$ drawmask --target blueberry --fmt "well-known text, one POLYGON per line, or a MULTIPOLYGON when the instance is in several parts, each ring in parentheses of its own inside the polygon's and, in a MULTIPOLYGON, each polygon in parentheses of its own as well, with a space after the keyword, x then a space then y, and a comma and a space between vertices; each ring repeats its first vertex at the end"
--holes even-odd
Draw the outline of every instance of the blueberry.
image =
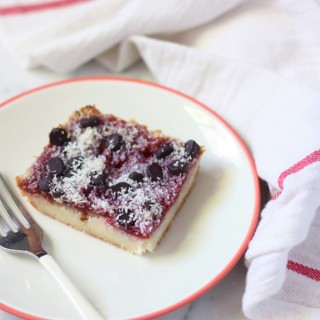
POLYGON ((177 160, 171 161, 167 167, 170 173, 174 175, 179 175, 187 172, 189 168, 188 162, 184 159, 179 159, 177 160))
POLYGON ((193 158, 198 154, 200 150, 200 146, 193 140, 188 140, 185 144, 185 156, 193 158))
POLYGON ((53 174, 60 175, 64 173, 65 167, 63 161, 58 157, 53 157, 49 159, 48 163, 49 171, 53 174))
POLYGON ((86 117, 81 119, 80 122, 80 126, 81 128, 94 127, 95 127, 101 124, 100 119, 98 116, 89 116, 91 117, 86 117))
POLYGON ((111 135, 110 135, 107 140, 107 148, 111 151, 116 151, 120 149, 122 145, 123 141, 123 137, 120 135, 116 133, 111 135))
POLYGON ((50 133, 49 136, 50 143, 57 146, 61 146, 70 141, 68 134, 66 130, 60 127, 56 128, 53 128, 50 133))
POLYGON ((134 180, 132 181, 138 182, 138 183, 143 181, 144 175, 142 173, 138 172, 135 171, 135 172, 130 173, 128 177, 130 178, 128 179, 134 180))
POLYGON ((52 178, 50 176, 46 176, 48 177, 45 177, 40 180, 39 179, 38 185, 40 190, 44 192, 49 192, 50 190, 51 182, 52 178))
POLYGON ((56 146, 61 146, 70 141, 70 139, 67 130, 64 129, 59 127, 60 128, 53 128, 49 134, 49 137, 50 143, 56 146))
POLYGON ((147 175, 151 180, 151 181, 155 181, 162 180, 163 176, 163 174, 162 169, 160 165, 156 163, 154 163, 148 166, 146 171, 147 175))
POLYGON ((106 186, 107 184, 107 175, 106 177, 105 173, 97 174, 98 173, 93 173, 90 178, 90 181, 92 185, 101 186, 106 186))
POLYGON ((116 221, 117 221, 120 226, 124 227, 131 226, 131 227, 135 225, 135 220, 132 214, 133 212, 132 210, 128 209, 119 208, 117 211, 116 221))
POLYGON ((173 146, 172 145, 167 143, 162 143, 158 148, 155 153, 155 155, 157 159, 161 159, 167 156, 173 152, 174 150, 173 146))
POLYGON ((120 182, 112 186, 111 187, 112 192, 117 195, 123 193, 127 193, 132 187, 131 185, 125 182, 120 182))

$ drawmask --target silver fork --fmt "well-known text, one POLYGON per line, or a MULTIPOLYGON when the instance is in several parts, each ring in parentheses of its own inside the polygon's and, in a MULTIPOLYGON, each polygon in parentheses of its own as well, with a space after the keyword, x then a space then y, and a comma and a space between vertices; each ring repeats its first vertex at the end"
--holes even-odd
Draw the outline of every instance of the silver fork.
POLYGON ((102 316, 94 308, 68 278, 52 257, 42 248, 43 231, 31 216, 10 188, 0 172, 0 246, 6 250, 12 252, 20 252, 32 255, 38 259, 40 263, 44 266, 60 285, 78 312, 82 319, 91 320, 103 320, 102 316))

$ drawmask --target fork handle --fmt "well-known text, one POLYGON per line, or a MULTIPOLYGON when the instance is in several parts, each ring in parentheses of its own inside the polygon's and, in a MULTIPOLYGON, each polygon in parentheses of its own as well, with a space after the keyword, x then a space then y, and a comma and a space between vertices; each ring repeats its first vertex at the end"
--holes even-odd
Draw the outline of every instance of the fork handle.
POLYGON ((39 258, 40 263, 44 266, 55 279, 59 284, 75 307, 83 320, 103 320, 103 317, 99 314, 82 294, 75 286, 70 280, 59 266, 55 261, 49 254, 45 254, 39 258))

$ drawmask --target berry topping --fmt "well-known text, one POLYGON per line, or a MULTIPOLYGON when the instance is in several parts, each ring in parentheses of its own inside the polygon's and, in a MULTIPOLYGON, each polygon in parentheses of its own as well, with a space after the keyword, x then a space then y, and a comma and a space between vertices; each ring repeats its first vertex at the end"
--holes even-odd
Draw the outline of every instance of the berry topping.
POLYGON ((74 175, 74 171, 71 169, 68 168, 64 171, 63 176, 64 177, 69 178, 73 176, 74 175))
POLYGON ((185 144, 185 156, 187 156, 187 157, 191 156, 192 159, 197 155, 200 150, 200 146, 193 140, 188 140, 185 144))
POLYGON ((162 169, 160 165, 156 163, 154 163, 148 166, 146 171, 147 175, 151 180, 151 181, 155 181, 162 180, 163 176, 162 169))
POLYGON ((51 190, 51 194, 54 198, 58 198, 62 196, 63 195, 63 191, 61 190, 53 190, 52 192, 51 190))
POLYGON ((43 177, 40 181, 39 179, 38 185, 39 189, 44 192, 48 192, 50 191, 51 179, 51 178, 52 177, 48 176, 44 178, 43 177))
POLYGON ((100 115, 88 112, 81 116, 81 113, 74 117, 64 126, 58 126, 52 129, 49 136, 50 142, 32 167, 32 174, 25 178, 20 184, 24 190, 57 201, 62 204, 83 212, 81 219, 86 220, 91 213, 106 219, 106 221, 116 228, 124 229, 124 232, 143 238, 149 238, 161 224, 164 218, 182 191, 189 172, 197 163, 196 159, 200 156, 201 148, 195 141, 191 140, 186 142, 166 136, 158 131, 149 131, 145 126, 132 122, 128 122, 111 115, 100 115))
POLYGON ((80 127, 83 128, 91 127, 95 127, 99 125, 100 125, 100 118, 97 116, 92 116, 90 117, 86 117, 81 119, 80 122, 80 127))
POLYGON ((152 210, 152 206, 156 203, 152 201, 146 201, 144 204, 144 208, 148 210, 148 211, 152 210))
POLYGON ((179 175, 187 172, 189 167, 188 163, 185 159, 181 159, 179 160, 175 160, 170 163, 169 164, 167 167, 170 173, 174 175, 179 175))
POLYGON ((70 141, 67 131, 64 129, 59 127, 57 128, 53 128, 50 133, 49 136, 50 143, 57 146, 61 146, 65 144, 66 142, 70 141))
POLYGON ((81 169, 84 159, 82 156, 77 156, 79 157, 74 157, 69 159, 67 162, 67 167, 73 171, 78 171, 76 170, 81 169))
POLYGON ((120 149, 123 142, 123 137, 121 135, 117 134, 113 134, 109 136, 107 142, 107 148, 112 151, 116 151, 120 149))
POLYGON ((144 175, 142 173, 138 172, 135 171, 135 172, 130 173, 129 175, 129 179, 130 179, 136 182, 142 182, 144 177, 144 175))
POLYGON ((58 157, 53 157, 49 159, 48 163, 49 171, 54 174, 59 175, 63 174, 65 167, 63 161, 58 157))
POLYGON ((132 187, 131 185, 125 182, 120 182, 112 186, 111 187, 112 192, 116 194, 117 195, 121 194, 122 193, 127 193, 132 187))
POLYGON ((105 186, 107 185, 107 175, 106 177, 105 173, 100 174, 94 173, 93 173, 90 178, 90 181, 92 185, 98 185, 96 186, 100 185, 105 186))
POLYGON ((129 209, 118 208, 117 213, 116 220, 120 226, 125 227, 130 226, 134 226, 135 222, 135 220, 133 216, 133 211, 129 209))
POLYGON ((174 150, 173 146, 172 145, 167 143, 164 143, 159 146, 160 147, 156 150, 155 154, 157 159, 161 159, 172 153, 174 150))
POLYGON ((153 200, 151 201, 146 201, 144 204, 144 208, 148 211, 152 213, 152 220, 156 221, 161 213, 161 205, 153 200), (160 211, 159 209, 160 206, 160 211))

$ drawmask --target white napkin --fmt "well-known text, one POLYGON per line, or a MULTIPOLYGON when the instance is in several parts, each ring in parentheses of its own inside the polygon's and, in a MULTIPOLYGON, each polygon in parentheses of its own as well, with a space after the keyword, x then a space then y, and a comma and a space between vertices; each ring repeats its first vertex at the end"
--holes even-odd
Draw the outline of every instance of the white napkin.
MULTIPOLYGON (((243 301, 243 311, 249 319, 320 319, 320 210, 320 150, 319 143, 320 95, 317 91, 320 87, 320 3, 315 0, 220 0, 158 1, 143 0, 115 1, 90 1, 58 8, 41 8, 41 3, 36 11, 30 10, 26 13, 2 15, 0 23, 1 38, 25 66, 43 65, 59 72, 70 70, 93 58, 97 59, 107 67, 117 71, 130 66, 140 55, 159 82, 187 93, 205 103, 225 118, 241 135, 253 153, 259 176, 268 182, 274 198, 262 212, 258 228, 245 255, 248 268, 247 283, 243 301)), ((11 11, 0 9, 0 14, 11 11)))

